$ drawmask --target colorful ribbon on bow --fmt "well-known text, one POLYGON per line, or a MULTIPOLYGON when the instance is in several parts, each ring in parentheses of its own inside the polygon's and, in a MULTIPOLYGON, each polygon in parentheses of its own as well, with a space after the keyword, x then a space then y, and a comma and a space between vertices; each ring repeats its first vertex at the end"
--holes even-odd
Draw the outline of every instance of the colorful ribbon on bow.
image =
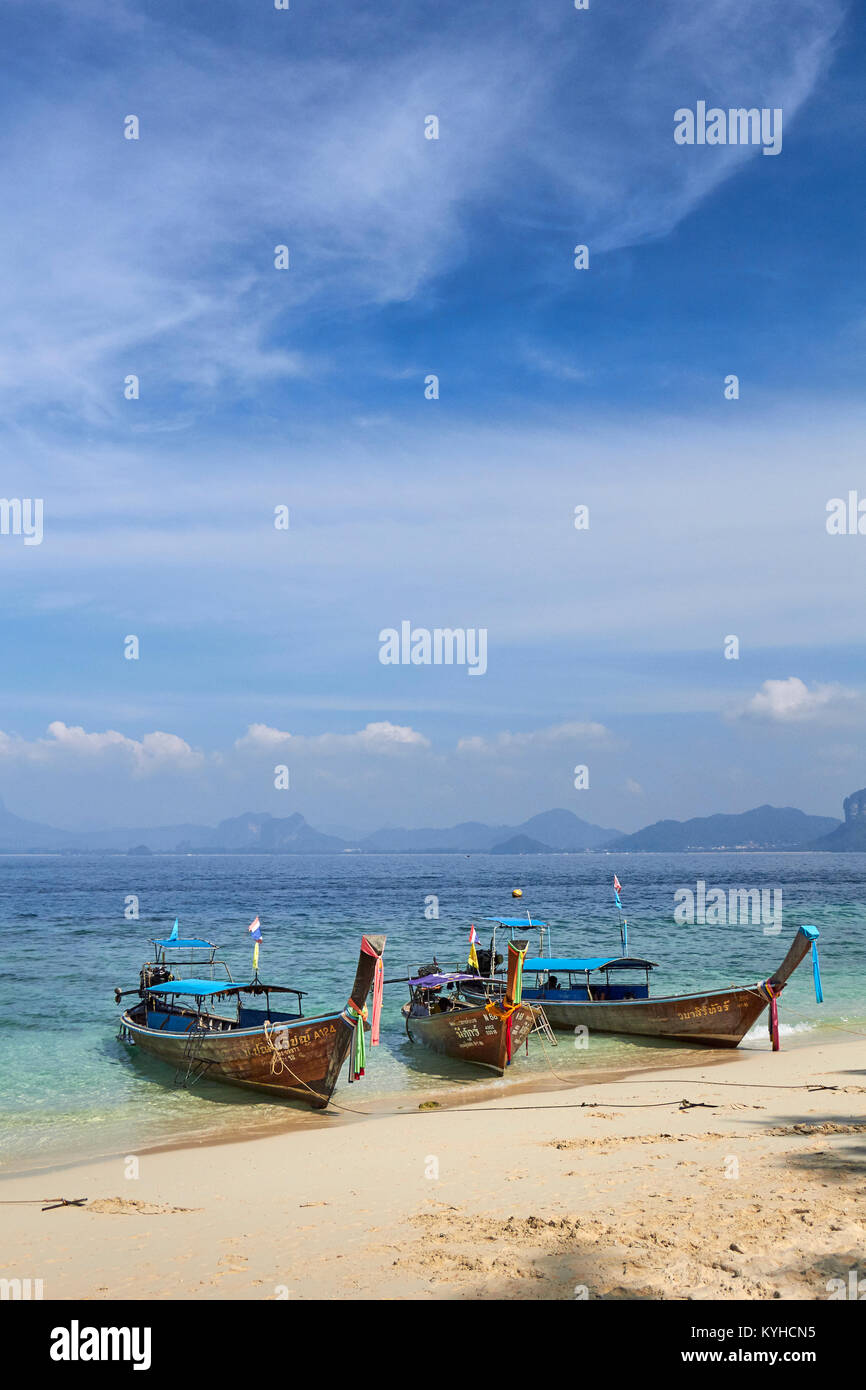
MULTIPOLYGON (((365 1075, 366 1063, 366 1042, 364 1025, 368 1018, 368 1012, 366 1004, 361 1008, 351 999, 342 1014, 348 1022, 354 1024, 354 1035, 351 1047, 349 1075, 350 1082, 360 1079, 365 1075)), ((366 954, 376 957, 374 969, 372 989, 373 995, 372 1006, 371 1037, 370 1041, 372 1046, 379 1046, 381 1017, 383 1001, 384 969, 381 954, 372 948, 366 937, 362 937, 361 949, 366 954)))
POLYGON ((492 1000, 485 1004, 485 1012, 493 1014, 498 1017, 504 1019, 508 1019, 519 1006, 518 1004, 507 1005, 503 1002, 492 1000))
POLYGON ((506 1048, 506 1064, 510 1064, 512 1057, 512 1032, 515 1013, 520 1006, 516 1004, 510 1007, 505 1007, 494 1002, 490 1002, 485 1007, 485 1012, 493 1014, 504 1021, 506 1048))
POLYGON ((817 1003, 823 1003, 824 999, 820 972, 820 968, 818 954, 817 940, 813 938, 811 944, 814 989, 817 1003))
POLYGON ((775 1053, 780 1050, 779 1021, 778 1012, 778 996, 782 989, 775 990, 769 978, 761 984, 760 988, 768 1000, 770 1008, 770 1033, 772 1040, 772 1049, 775 1053))
POLYGON ((380 1042, 380 1028, 383 1003, 384 967, 382 957, 374 952, 367 942, 366 938, 362 938, 362 950, 367 954, 376 954, 372 989, 371 1046, 377 1046, 380 1042))
POLYGON ((366 1047, 364 1023, 367 1019, 367 1009, 365 1005, 361 1010, 351 999, 344 1010, 344 1015, 350 1023, 354 1023, 354 1034, 351 1046, 349 1074, 349 1082, 356 1081, 365 1075, 366 1059, 366 1047))
POLYGON ((817 1003, 823 1003, 824 999, 821 980, 817 944, 819 933, 818 929, 811 925, 801 925, 800 931, 811 943, 811 950, 814 988, 817 1003))

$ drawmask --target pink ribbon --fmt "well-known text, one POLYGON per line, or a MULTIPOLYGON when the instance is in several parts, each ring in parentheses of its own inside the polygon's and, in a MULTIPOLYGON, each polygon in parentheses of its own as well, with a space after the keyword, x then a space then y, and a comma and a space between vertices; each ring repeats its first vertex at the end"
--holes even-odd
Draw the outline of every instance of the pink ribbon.
POLYGON ((770 1028, 772 1039, 772 1050, 775 1052, 780 1050, 779 1026, 778 1011, 778 1001, 775 995, 771 998, 770 1005, 770 1028))
POLYGON ((371 1046, 379 1045, 380 1037, 380 1025, 383 1002, 383 979, 384 971, 383 962, 381 956, 377 958, 374 971, 372 1015, 371 1022, 371 1046))
POLYGON ((379 1045, 380 1039, 380 1025, 383 1001, 384 967, 382 957, 375 952, 368 942, 366 937, 362 937, 361 950, 368 955, 376 955, 372 991, 373 996, 372 1003, 371 1032, 370 1042, 372 1046, 379 1045))

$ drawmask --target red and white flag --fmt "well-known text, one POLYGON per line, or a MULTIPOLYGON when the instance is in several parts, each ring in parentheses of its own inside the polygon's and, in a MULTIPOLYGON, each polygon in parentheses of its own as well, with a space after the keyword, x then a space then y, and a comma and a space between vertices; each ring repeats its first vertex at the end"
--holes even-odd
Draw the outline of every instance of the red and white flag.
POLYGON ((614 888, 617 893, 621 892, 621 885, 616 874, 614 874, 613 884, 614 888))
POLYGON ((470 945, 475 945, 478 939, 478 936, 475 928, 473 923, 470 930, 470 938, 469 936, 470 945))
POLYGON ((262 939, 262 936, 260 928, 260 921, 258 915, 247 929, 252 935, 254 941, 259 943, 262 939))

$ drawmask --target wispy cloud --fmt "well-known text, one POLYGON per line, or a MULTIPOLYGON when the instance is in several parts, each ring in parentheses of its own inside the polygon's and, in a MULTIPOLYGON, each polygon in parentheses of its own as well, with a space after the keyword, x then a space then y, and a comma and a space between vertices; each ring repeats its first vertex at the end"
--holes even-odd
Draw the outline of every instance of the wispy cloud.
POLYGON ((596 252, 663 235, 750 156, 750 150, 683 151, 672 144, 672 110, 698 90, 721 101, 769 102, 792 120, 826 66, 841 8, 832 0, 771 0, 757 13, 747 0, 696 8, 690 0, 669 0, 641 11, 615 4, 601 21, 566 11, 556 17, 502 4, 493 28, 486 13, 444 6, 436 33, 419 40, 395 13, 390 42, 348 10, 336 25, 295 13, 290 21, 307 36, 307 53, 285 45, 284 15, 245 36, 200 31, 115 4, 60 9, 70 56, 65 68, 44 63, 41 83, 7 97, 0 173, 3 183, 0 377, 4 404, 19 414, 47 401, 93 424, 116 418, 123 409, 119 383, 127 373, 143 373, 143 400, 187 390, 195 397, 328 370, 327 334, 310 350, 304 325, 411 299, 468 255, 477 221, 531 222, 591 241, 596 252), (84 37, 106 44, 106 61, 97 68, 87 59, 84 37), (423 120, 432 111, 442 121, 439 141, 423 139, 423 120), (274 245, 290 245, 292 269, 273 270, 274 245), (141 140, 122 139, 126 114, 141 118, 141 140), (620 11, 629 24, 611 30, 620 11))
POLYGON ((492 738, 474 736, 458 740, 457 751, 467 753, 497 754, 514 751, 531 751, 565 745, 613 746, 614 741, 608 729, 600 723, 568 722, 536 730, 517 732, 503 731, 492 738))

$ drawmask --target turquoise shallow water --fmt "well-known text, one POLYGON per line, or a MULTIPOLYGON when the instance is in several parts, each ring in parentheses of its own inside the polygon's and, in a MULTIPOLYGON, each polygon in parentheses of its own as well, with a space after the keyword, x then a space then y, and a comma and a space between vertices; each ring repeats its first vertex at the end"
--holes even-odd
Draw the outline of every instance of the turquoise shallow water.
MULTIPOLYGON (((800 968, 781 1000, 782 1038, 866 1021, 866 855, 717 854, 602 856, 186 856, 122 857, 0 856, 0 928, 3 942, 0 1113, 3 1169, 8 1172, 108 1152, 133 1152, 158 1142, 217 1138, 237 1129, 330 1122, 285 1102, 262 1102, 240 1090, 204 1084, 189 1092, 172 1086, 173 1073, 118 1043, 114 985, 134 986, 151 937, 166 934, 177 914, 183 931, 217 941, 237 980, 249 970, 252 947, 245 927, 258 913, 264 932, 260 972, 264 977, 306 989, 305 1012, 342 1006, 352 981, 361 931, 387 931, 386 979, 436 954, 443 964, 465 958, 470 921, 486 941, 485 917, 529 910, 551 923, 554 953, 607 954, 619 950, 619 933, 610 884, 616 867, 630 924, 630 950, 660 963, 653 980, 656 994, 755 981, 772 973, 801 922, 819 926, 825 1005, 816 1006, 808 964, 800 968), (710 888, 781 888, 783 926, 779 935, 766 935, 760 925, 676 925, 673 893, 700 880, 710 888), (140 920, 123 919, 127 894, 140 898, 140 920), (433 893, 439 900, 439 920, 424 918, 425 900, 433 893), (519 905, 510 899, 513 886, 525 890, 519 905)), ((356 1108, 412 1103, 480 1085, 488 1095, 550 1072, 542 1050, 536 1046, 500 1081, 412 1046, 404 1036, 399 1010, 406 993, 398 984, 387 988, 382 1046, 371 1053, 367 1079, 357 1086, 341 1085, 334 1098, 356 1108)), ((680 1060, 684 1049, 595 1036, 585 1052, 561 1034, 554 1067, 569 1075, 680 1060)), ((746 1045, 767 1046, 763 1019, 746 1045)))

